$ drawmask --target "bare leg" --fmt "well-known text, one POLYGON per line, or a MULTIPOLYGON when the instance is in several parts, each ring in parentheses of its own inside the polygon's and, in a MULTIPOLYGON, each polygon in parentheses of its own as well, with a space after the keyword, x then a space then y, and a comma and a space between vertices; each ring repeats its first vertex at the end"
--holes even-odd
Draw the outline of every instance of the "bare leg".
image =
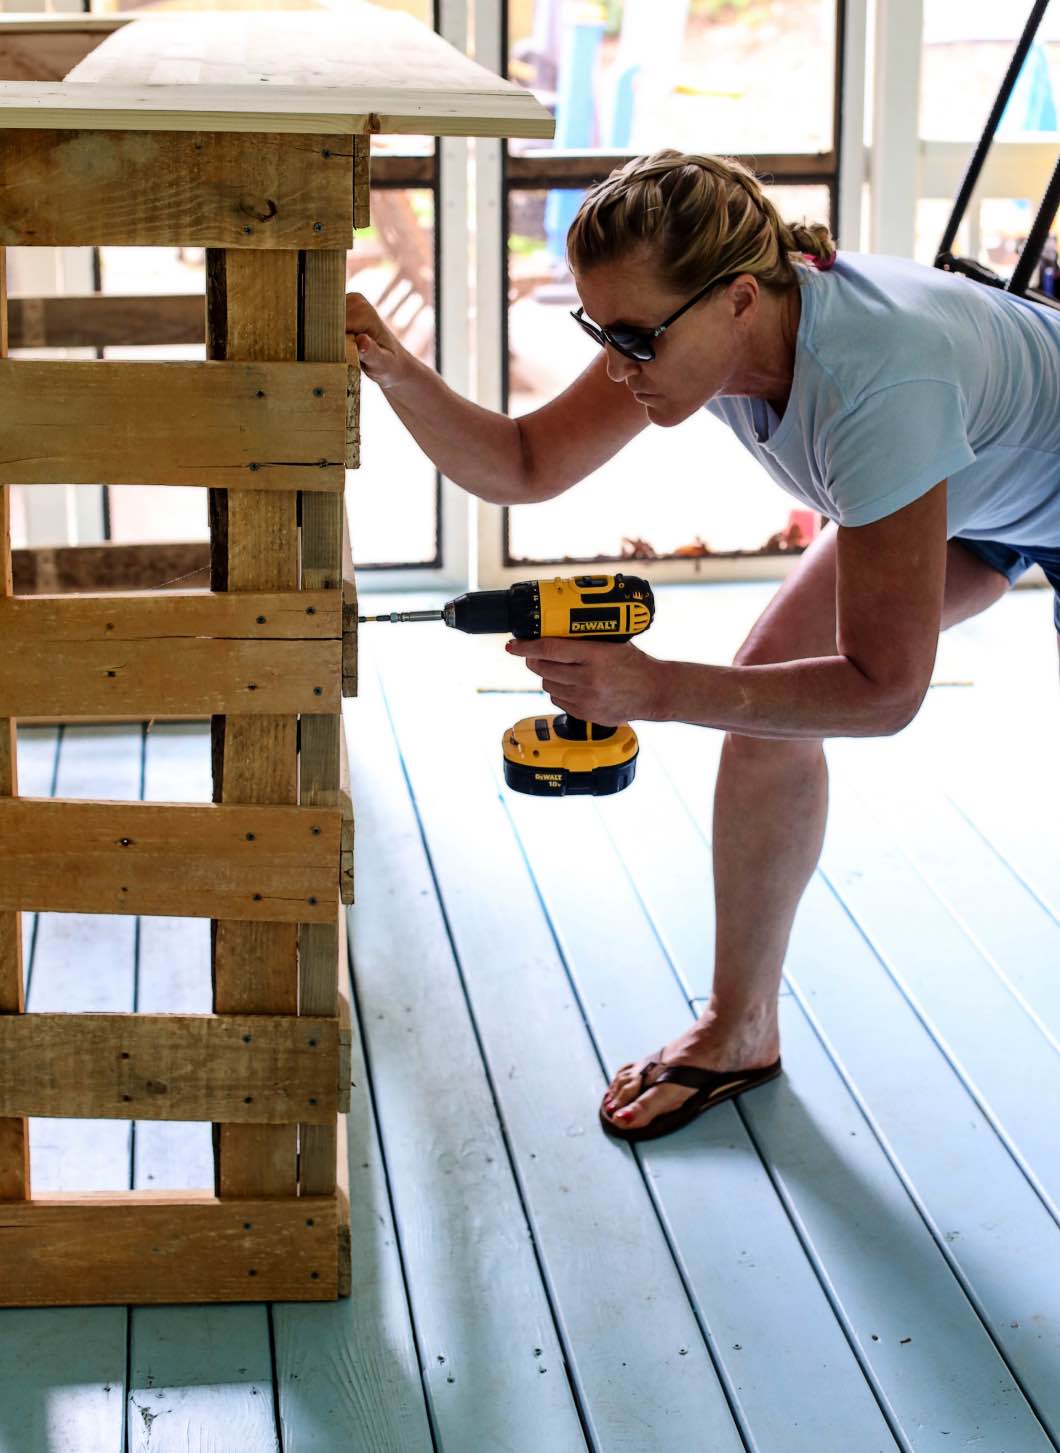
POLYGON ((709 1008, 719 1048, 736 1056, 718 1068, 751 1067, 771 1063, 779 1052, 776 1010, 782 967, 797 907, 818 862, 824 838, 828 801, 828 772, 821 741, 789 742, 725 735, 714 797, 713 828, 713 865, 717 915, 712 999, 709 1008))
MULTIPOLYGON (((749 1069, 773 1063, 780 1053, 776 996, 797 907, 817 864, 823 843, 828 805, 828 775, 822 741, 747 737, 726 733, 715 787, 713 822, 713 854, 716 913, 715 965, 711 1001, 698 1020, 663 1048, 665 1061, 716 1069, 749 1069)), ((834 650, 834 574, 830 574, 832 542, 822 536, 804 556, 802 578, 789 577, 736 659, 738 664, 829 654, 834 650)), ((951 541, 942 629, 985 609, 1009 589, 1006 578, 951 541)), ((603 1105, 621 1127, 636 1128, 680 1105, 693 1091, 668 1083, 640 1091, 643 1060, 615 1075, 603 1105)))

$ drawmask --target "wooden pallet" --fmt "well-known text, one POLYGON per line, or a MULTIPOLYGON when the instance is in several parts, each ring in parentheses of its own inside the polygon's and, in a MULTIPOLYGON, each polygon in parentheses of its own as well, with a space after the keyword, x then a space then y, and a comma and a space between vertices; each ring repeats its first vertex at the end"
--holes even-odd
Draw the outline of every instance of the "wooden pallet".
MULTIPOLYGON (((348 1173, 344 1121, 350 1090, 350 1006, 340 989, 346 903, 352 902, 352 825, 340 714, 341 696, 355 691, 356 603, 343 503, 344 469, 358 464, 358 369, 345 361, 345 258, 354 225, 368 225, 368 136, 0 131, 0 161, 19 184, 0 206, 0 236, 10 244, 205 244, 207 362, 167 363, 0 361, 0 1229, 0 1306, 334 1299, 350 1292, 348 1173), (210 489, 211 590, 17 597, 13 594, 8 496, 11 483, 92 484, 200 484, 210 489), (19 914, 24 910, 196 916, 213 919, 213 1014, 26 1014, 19 914), (213 717, 214 803, 193 805, 41 800, 18 797, 14 721, 31 716, 83 721, 168 715, 213 717), (32 1196, 27 1116, 212 1121, 216 1183, 198 1193, 165 1191, 32 1196), (172 177, 188 180, 185 202, 173 205, 172 177), (254 215, 256 198, 270 198, 267 218, 254 215)), ((0 294, 0 354, 6 354, 6 294, 0 294)))

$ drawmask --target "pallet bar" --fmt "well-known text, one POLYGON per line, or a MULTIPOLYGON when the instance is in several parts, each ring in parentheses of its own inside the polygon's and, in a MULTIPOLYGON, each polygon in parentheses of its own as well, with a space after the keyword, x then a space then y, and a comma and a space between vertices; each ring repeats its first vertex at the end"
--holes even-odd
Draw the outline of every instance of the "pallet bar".
POLYGON ((302 922, 332 922, 338 907, 342 815, 338 809, 248 805, 124 803, 0 797, 0 908, 43 911, 223 917, 280 928, 302 922))
MULTIPOLYGON (((0 172, 6 181, 0 221, 0 244, 15 246, 172 246, 178 237, 183 245, 261 250, 349 248, 354 238, 349 135, 250 135, 197 129, 203 124, 189 117, 191 128, 164 125, 159 129, 25 129, 13 124, 16 111, 6 104, 0 113, 0 172)), ((91 105, 100 87, 63 87, 64 95, 81 95, 91 105)), ((189 88, 176 86, 176 96, 187 98, 189 88)), ((147 122, 147 112, 137 107, 137 121, 147 122)))
POLYGON ((11 484, 205 485, 252 491, 301 489, 342 493, 349 427, 345 413, 337 413, 333 400, 348 397, 347 366, 337 364, 81 361, 44 362, 0 359, 0 397, 5 401, 0 423, 0 482, 11 484))
POLYGON ((216 1198, 207 1191, 54 1194, 24 1202, 0 1202, 3 1281, 0 1300, 6 1307, 331 1300, 338 1295, 339 1270, 338 1199, 334 1196, 289 1198, 216 1198))
POLYGON ((0 1116, 201 1121, 219 1118, 235 1123, 284 1124, 302 1122, 331 1126, 349 1104, 350 1029, 347 1010, 345 1025, 337 1018, 278 1016, 34 1013, 0 1015, 0 1116))

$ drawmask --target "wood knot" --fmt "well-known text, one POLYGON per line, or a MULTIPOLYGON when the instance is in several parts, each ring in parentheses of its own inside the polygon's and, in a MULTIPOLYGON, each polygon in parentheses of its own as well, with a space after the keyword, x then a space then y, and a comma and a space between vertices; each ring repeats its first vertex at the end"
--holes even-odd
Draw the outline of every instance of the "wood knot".
POLYGON ((267 198, 263 199, 249 194, 245 194, 239 198, 238 208, 241 213, 260 222, 266 222, 272 219, 277 213, 277 205, 273 199, 267 198))

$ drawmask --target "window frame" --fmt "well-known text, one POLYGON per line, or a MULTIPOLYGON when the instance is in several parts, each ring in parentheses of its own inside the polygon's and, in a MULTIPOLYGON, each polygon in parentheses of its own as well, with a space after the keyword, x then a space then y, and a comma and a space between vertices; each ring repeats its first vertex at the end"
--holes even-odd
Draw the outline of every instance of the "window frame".
MULTIPOLYGON (((476 182, 478 194, 477 289, 481 305, 477 322, 478 403, 509 413, 508 345, 508 274, 509 198, 512 190, 544 190, 558 186, 585 187, 603 178, 635 154, 588 148, 555 156, 544 149, 512 156, 508 141, 476 142, 476 182)), ((861 227, 861 194, 865 165, 863 134, 867 0, 836 0, 832 148, 821 153, 780 153, 741 158, 759 174, 768 174, 777 185, 825 185, 829 193, 829 224, 835 237, 851 238, 857 248, 861 227), (855 145, 843 145, 849 135, 855 145)), ((756 551, 724 552, 707 557, 668 557, 635 563, 638 573, 659 582, 777 578, 786 575, 802 552, 756 551)), ((478 584, 485 587, 501 586, 533 573, 539 567, 569 567, 570 560, 515 560, 510 553, 510 508, 479 503, 477 507, 478 584)), ((506 77, 509 48, 507 0, 475 0, 476 59, 506 77)), ((592 564, 628 564, 610 556, 592 564)))

